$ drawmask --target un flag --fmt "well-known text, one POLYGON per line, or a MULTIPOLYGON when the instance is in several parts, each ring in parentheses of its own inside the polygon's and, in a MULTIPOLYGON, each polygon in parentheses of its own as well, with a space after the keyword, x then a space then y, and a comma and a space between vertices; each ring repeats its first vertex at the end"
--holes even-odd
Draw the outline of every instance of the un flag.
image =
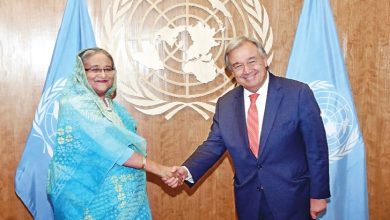
POLYGON ((368 220, 368 207, 365 160, 365 149, 354 105, 347 73, 341 52, 331 9, 328 0, 305 0, 299 22, 287 70, 286 77, 291 78, 308 83, 312 89, 319 104, 326 131, 329 148, 331 196, 326 213, 319 219, 336 220, 368 220))
POLYGON ((52 209, 47 197, 46 192, 48 165, 52 156, 54 143, 56 132, 58 104, 57 98, 74 66, 77 54, 81 49, 89 47, 95 47, 96 44, 85 0, 69 0, 67 3, 59 32, 57 38, 55 47, 42 94, 34 119, 32 128, 28 137, 23 154, 16 171, 15 180, 15 191, 24 203, 34 217, 34 219, 41 220, 47 220, 54 219, 52 209))

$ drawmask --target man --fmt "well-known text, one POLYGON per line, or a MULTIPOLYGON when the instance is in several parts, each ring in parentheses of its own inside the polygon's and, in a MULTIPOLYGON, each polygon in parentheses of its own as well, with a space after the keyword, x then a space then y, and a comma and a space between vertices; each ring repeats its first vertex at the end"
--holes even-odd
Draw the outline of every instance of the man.
MULTIPOLYGON (((293 80, 278 77, 268 72, 267 57, 263 48, 255 41, 246 37, 238 37, 228 44, 225 54, 225 63, 228 70, 232 72, 239 86, 218 99, 211 129, 208 137, 184 163, 182 167, 175 167, 177 173, 187 180, 190 186, 198 181, 206 172, 223 154, 227 149, 232 159, 235 172, 234 181, 235 202, 238 218, 244 220, 272 219, 277 220, 301 220, 315 218, 327 208, 326 198, 330 198, 329 183, 328 149, 324 127, 320 114, 320 110, 312 92, 307 85, 293 80)), ((176 188, 177 184, 171 178, 164 181, 169 185, 176 188)))

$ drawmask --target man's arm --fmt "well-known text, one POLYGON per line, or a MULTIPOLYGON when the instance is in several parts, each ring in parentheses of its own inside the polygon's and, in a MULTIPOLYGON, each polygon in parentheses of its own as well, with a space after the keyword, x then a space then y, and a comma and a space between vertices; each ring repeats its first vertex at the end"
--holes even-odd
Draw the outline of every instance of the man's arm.
MULTIPOLYGON (((224 153, 226 149, 223 139, 222 140, 221 130, 219 126, 219 99, 216 106, 216 112, 213 118, 213 123, 210 130, 208 137, 183 164, 182 166, 177 166, 173 168, 172 172, 177 173, 174 175, 180 176, 181 181, 187 180, 190 186, 199 180, 207 170, 215 164, 224 153), (191 179, 187 179, 190 175, 191 179)), ((174 188, 179 185, 173 183, 172 177, 163 179, 166 184, 174 188)))
POLYGON ((325 199, 330 197, 329 176, 329 170, 328 147, 324 125, 321 116, 320 109, 316 101, 313 93, 309 87, 307 85, 301 90, 299 107, 300 129, 306 148, 306 154, 310 175, 310 196, 314 199, 325 199))
POLYGON ((311 184, 310 187, 310 213, 312 218, 316 219, 321 212, 325 211, 327 204, 326 198, 330 198, 329 179, 329 169, 328 148, 325 130, 320 110, 313 93, 307 85, 301 92, 301 96, 299 105, 300 111, 301 130, 306 146, 306 153, 309 167, 311 184))

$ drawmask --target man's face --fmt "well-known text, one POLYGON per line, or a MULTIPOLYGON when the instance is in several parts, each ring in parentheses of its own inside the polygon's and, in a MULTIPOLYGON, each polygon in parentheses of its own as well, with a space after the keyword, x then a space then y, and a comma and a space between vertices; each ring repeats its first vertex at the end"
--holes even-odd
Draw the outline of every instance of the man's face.
POLYGON ((237 82, 238 83, 248 90, 252 92, 256 92, 263 84, 266 79, 267 75, 266 66, 267 68, 266 58, 264 58, 259 54, 258 50, 254 44, 250 42, 245 42, 240 46, 233 50, 228 54, 228 58, 230 63, 232 72, 237 82))

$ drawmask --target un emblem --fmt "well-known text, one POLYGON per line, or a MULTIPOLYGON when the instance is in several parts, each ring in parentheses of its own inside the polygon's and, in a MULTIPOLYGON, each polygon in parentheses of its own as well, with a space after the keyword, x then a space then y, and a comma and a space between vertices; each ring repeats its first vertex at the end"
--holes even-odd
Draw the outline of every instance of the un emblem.
POLYGON ((326 81, 315 81, 308 84, 312 89, 321 110, 321 114, 324 124, 326 132, 329 149, 329 161, 332 162, 339 160, 349 153, 357 143, 359 136, 358 128, 350 103, 345 98, 335 91, 333 85, 326 81))
POLYGON ((102 33, 102 42, 112 53, 116 61, 118 72, 118 89, 125 100, 134 105, 136 109, 145 114, 152 115, 164 114, 166 119, 170 119, 181 110, 188 107, 197 112, 205 119, 209 119, 209 112, 213 113, 216 101, 221 96, 232 88, 231 76, 225 75, 223 59, 224 50, 228 41, 239 35, 245 35, 250 36, 262 42, 269 57, 268 63, 272 62, 273 54, 272 50, 273 36, 266 10, 258 0, 230 1, 209 0, 205 1, 171 1, 113 0, 105 12, 102 33))
POLYGON ((37 108, 33 122, 33 127, 32 131, 34 136, 38 137, 43 143, 43 154, 47 153, 51 158, 53 155, 53 147, 55 144, 56 137, 59 106, 57 99, 65 85, 67 80, 65 79, 59 79, 46 89, 43 93, 37 108))

